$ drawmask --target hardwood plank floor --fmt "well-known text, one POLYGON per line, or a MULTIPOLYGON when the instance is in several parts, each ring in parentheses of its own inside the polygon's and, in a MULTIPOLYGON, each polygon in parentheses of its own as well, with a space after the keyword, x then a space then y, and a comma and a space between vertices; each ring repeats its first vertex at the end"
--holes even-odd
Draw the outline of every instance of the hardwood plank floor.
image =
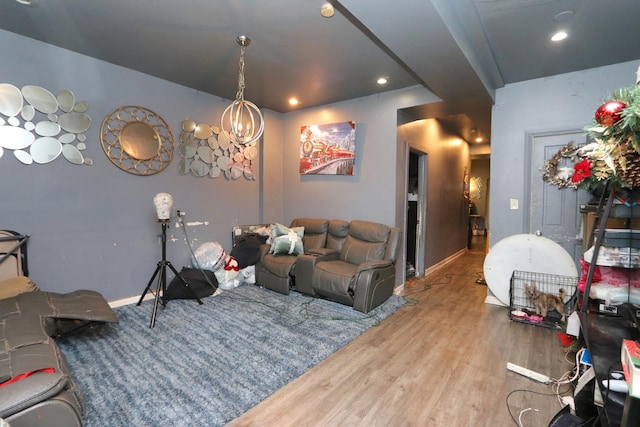
POLYGON ((574 365, 567 360, 554 330, 509 321, 507 308, 484 303, 487 287, 476 283, 482 272, 484 253, 480 249, 471 251, 425 277, 408 282, 404 291, 411 301, 380 324, 365 333, 228 425, 234 427, 249 426, 518 426, 508 413, 506 399, 511 391, 520 389, 532 392, 516 392, 508 398, 509 408, 516 420, 520 415, 524 427, 545 427, 561 407, 550 386, 540 384, 507 370, 506 363, 511 362, 558 379, 574 365))

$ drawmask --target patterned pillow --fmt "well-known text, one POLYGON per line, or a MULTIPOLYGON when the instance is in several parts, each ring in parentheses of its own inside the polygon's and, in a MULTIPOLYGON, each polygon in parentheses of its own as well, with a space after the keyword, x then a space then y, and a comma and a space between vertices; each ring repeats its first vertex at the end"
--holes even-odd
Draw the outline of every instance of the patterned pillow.
POLYGON ((298 255, 304 252, 302 240, 304 233, 304 227, 296 227, 290 228, 277 223, 271 226, 272 232, 272 242, 270 252, 275 255, 298 255))

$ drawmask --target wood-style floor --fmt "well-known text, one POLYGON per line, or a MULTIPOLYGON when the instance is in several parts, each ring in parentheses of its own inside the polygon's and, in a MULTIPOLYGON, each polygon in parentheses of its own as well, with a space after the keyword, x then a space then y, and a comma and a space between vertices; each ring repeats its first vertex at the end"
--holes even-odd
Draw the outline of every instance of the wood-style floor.
POLYGON ((567 360, 554 330, 509 321, 507 308, 484 303, 486 286, 475 282, 481 277, 484 258, 484 244, 476 244, 475 248, 425 277, 408 282, 404 292, 411 301, 380 324, 365 333, 228 425, 239 426, 517 426, 508 411, 526 427, 547 426, 550 420, 561 408, 550 386, 540 384, 507 370, 506 363, 511 362, 558 379, 573 367, 567 360))

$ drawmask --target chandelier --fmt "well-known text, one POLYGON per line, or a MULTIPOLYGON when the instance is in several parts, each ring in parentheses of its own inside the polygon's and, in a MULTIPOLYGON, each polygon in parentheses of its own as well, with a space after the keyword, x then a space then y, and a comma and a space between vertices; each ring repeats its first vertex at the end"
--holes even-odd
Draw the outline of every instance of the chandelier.
POLYGON ((262 114, 257 106, 253 103, 244 99, 245 80, 244 76, 245 56, 245 49, 251 42, 250 38, 243 35, 237 37, 236 41, 241 46, 239 66, 238 85, 238 89, 235 101, 224 110, 221 119, 221 128, 229 138, 231 142, 244 145, 249 144, 259 139, 263 132, 264 128, 264 120, 262 114))

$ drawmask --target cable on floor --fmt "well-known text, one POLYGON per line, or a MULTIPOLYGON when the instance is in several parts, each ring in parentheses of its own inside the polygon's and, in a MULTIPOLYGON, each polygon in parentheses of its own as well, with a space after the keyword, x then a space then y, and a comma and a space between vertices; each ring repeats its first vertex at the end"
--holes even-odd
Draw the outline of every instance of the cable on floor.
POLYGON ((528 392, 541 395, 550 396, 555 396, 561 409, 565 405, 563 398, 567 393, 573 390, 573 383, 579 376, 580 359, 585 350, 584 348, 576 352, 574 369, 568 371, 558 379, 552 379, 551 388, 553 393, 544 393, 528 390, 521 389, 512 391, 506 398, 507 408, 511 417, 516 424, 522 427, 521 420, 520 416, 518 422, 509 409, 508 398, 515 392, 528 392), (570 385, 566 390, 562 391, 560 389, 562 385, 570 385))
MULTIPOLYGON (((538 411, 533 408, 528 408, 520 412, 520 415, 517 420, 509 407, 509 399, 513 394, 518 393, 530 393, 539 395, 543 396, 556 397, 558 393, 552 392, 554 393, 546 393, 525 389, 517 389, 512 391, 506 396, 505 401, 507 410, 514 424, 519 427, 522 427, 521 420, 522 413, 529 410, 533 410, 538 411)), ((563 392, 564 393, 568 392, 572 388, 570 388, 563 392)))

